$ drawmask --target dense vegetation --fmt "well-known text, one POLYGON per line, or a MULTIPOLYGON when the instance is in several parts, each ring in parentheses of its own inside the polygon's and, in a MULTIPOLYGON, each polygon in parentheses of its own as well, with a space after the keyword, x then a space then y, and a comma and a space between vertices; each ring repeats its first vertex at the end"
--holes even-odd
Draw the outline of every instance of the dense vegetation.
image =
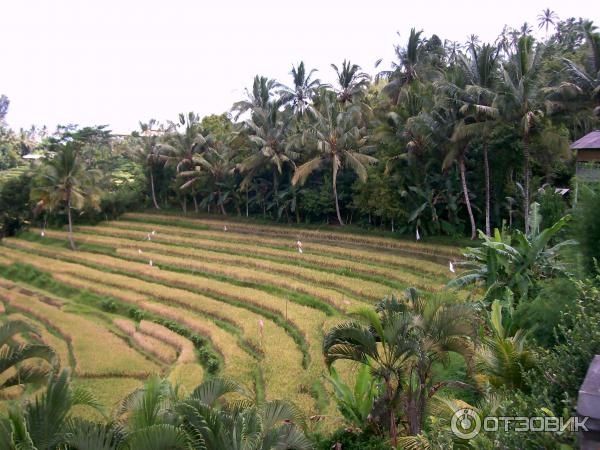
POLYGON ((372 76, 348 60, 332 66, 338 83, 325 86, 302 62, 292 68, 289 86, 260 75, 228 114, 203 117, 191 112, 165 124, 150 120, 129 136, 115 136, 104 126, 60 126, 52 135, 45 129, 14 132, 4 125, 9 99, 0 97, 0 347, 0 447, 10 449, 289 449, 572 448, 577 436, 570 432, 482 432, 466 441, 451 432, 451 418, 458 409, 468 407, 478 416, 573 416, 577 392, 593 355, 600 352, 598 185, 582 184, 579 199, 554 191, 573 184, 574 162, 567 145, 600 124, 600 35, 590 20, 559 19, 547 9, 538 18, 547 38, 536 42, 530 25, 504 30, 493 45, 472 36, 464 46, 412 29, 407 42, 397 46, 394 65, 372 76), (472 238, 465 252, 456 246, 472 238))

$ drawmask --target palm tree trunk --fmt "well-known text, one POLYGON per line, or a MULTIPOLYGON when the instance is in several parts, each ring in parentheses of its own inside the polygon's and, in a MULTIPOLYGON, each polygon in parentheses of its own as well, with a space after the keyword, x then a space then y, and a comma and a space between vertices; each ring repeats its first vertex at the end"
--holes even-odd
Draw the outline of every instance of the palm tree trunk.
POLYGON ((530 193, 529 195, 530 172, 530 159, 529 138, 529 134, 525 133, 523 140, 523 152, 524 162, 523 175, 524 183, 523 187, 524 191, 524 225, 525 233, 529 233, 529 201, 530 193))
POLYGON ((221 191, 219 190, 217 191, 218 197, 219 200, 218 200, 220 208, 222 215, 227 215, 226 211, 225 211, 223 203, 220 201, 221 197, 221 191))
POLYGON ((152 198, 154 205, 156 209, 160 209, 159 205, 158 205, 155 193, 155 189, 154 182, 152 166, 149 171, 150 171, 150 175, 151 189, 152 198))
POLYGON ((197 214, 199 212, 198 205, 197 201, 196 196, 195 194, 192 194, 193 201, 194 205, 195 213, 197 214))
POLYGON ((491 195, 490 186, 490 173, 487 142, 484 141, 483 146, 484 167, 485 185, 485 231, 487 236, 491 236, 490 215, 490 199, 491 195))
POLYGON ((471 239, 474 240, 476 236, 476 227, 469 197, 468 189, 466 181, 464 156, 461 156, 459 160, 459 164, 461 180, 464 197, 471 225, 471 239))
POLYGON ((335 202, 337 218, 340 225, 341 226, 345 225, 344 224, 340 213, 338 197, 337 190, 336 181, 336 177, 335 170, 332 178, 333 182, 333 190, 335 202))
POLYGON ((71 194, 69 190, 67 193, 67 206, 68 228, 68 239, 72 250, 76 250, 76 248, 73 237, 72 217, 71 214, 71 194))
POLYGON ((276 206, 278 207, 278 185, 277 172, 275 169, 273 172, 273 195, 276 206))
POLYGON ((188 214, 187 213, 187 197, 184 196, 182 204, 182 207, 184 215, 188 214))
POLYGON ((246 206, 246 217, 250 216, 249 215, 249 199, 248 190, 246 190, 246 206))

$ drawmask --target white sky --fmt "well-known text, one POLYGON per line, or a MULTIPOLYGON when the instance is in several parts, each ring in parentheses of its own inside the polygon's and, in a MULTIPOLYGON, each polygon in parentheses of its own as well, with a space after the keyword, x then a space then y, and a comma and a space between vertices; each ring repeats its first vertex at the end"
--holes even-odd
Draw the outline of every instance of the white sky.
POLYGON ((129 132, 136 128, 139 120, 176 118, 179 112, 195 111, 203 115, 223 112, 244 95, 243 90, 257 73, 291 84, 289 73, 291 66, 303 59, 309 68, 318 68, 320 79, 331 80, 332 70, 328 64, 348 58, 374 74, 373 63, 382 57, 386 68, 393 57, 393 44, 405 42, 411 27, 422 28, 427 36, 436 33, 443 39, 463 41, 473 32, 485 41, 493 41, 505 24, 516 27, 527 21, 537 27, 537 15, 548 6, 561 17, 583 17, 591 19, 600 25, 600 0, 541 0, 467 1, 415 0, 373 1, 337 0, 274 1, 258 0, 219 1, 145 0, 2 0, 0 4, 0 38, 3 66, 0 70, 0 93, 8 96, 11 102, 7 120, 13 128, 47 124, 52 131, 56 124, 76 123, 82 125, 109 124, 115 132, 129 132))

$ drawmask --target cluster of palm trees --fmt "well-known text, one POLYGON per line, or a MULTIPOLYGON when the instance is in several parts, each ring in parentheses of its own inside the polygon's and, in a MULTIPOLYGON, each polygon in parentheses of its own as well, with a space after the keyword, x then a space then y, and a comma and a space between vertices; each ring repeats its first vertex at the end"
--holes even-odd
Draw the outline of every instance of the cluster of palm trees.
POLYGON ((292 86, 257 75, 245 99, 234 104, 232 110, 235 122, 224 116, 201 119, 195 114, 181 115, 178 122, 161 125, 153 121, 140 127, 138 153, 147 166, 153 206, 159 208, 155 185, 156 175, 166 167, 174 168, 172 190, 186 210, 188 198, 194 202, 195 209, 216 207, 223 215, 229 210, 276 211, 276 218, 306 208, 301 204, 311 190, 327 188, 340 226, 355 213, 402 225, 405 231, 416 228, 429 233, 458 231, 466 220, 472 239, 480 226, 489 236, 491 228, 505 218, 503 196, 522 203, 520 216, 525 230, 529 228, 530 205, 543 181, 553 182, 553 167, 568 159, 567 142, 598 126, 600 35, 590 21, 559 21, 549 9, 539 16, 539 29, 555 27, 555 33, 543 42, 536 42, 527 23, 519 29, 505 29, 495 44, 480 44, 477 36, 471 36, 466 46, 441 41, 436 35, 426 39, 421 31, 412 29, 405 46, 396 46, 396 62, 373 78, 349 61, 333 66, 336 84, 324 85, 302 62, 292 68, 292 86), (493 172, 490 166, 500 160, 508 166, 501 175, 493 172), (482 195, 473 192, 472 183, 481 187, 482 195), (520 155, 520 161, 506 154, 513 151, 520 155), (344 168, 352 169, 347 176, 342 174, 344 168))

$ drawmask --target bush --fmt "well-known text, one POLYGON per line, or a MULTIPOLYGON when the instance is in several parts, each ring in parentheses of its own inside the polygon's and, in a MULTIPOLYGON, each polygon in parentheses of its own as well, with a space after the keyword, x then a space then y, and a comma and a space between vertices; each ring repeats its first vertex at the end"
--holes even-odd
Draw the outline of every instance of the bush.
POLYGON ((583 262, 585 267, 590 273, 596 270, 595 261, 600 262, 600 220, 598 220, 598 211, 600 211, 600 194, 591 190, 584 191, 582 190, 578 204, 575 210, 575 237, 580 244, 580 250, 584 258, 583 262))
POLYGON ((540 207, 539 211, 542 217, 542 229, 548 228, 558 221, 565 215, 567 206, 562 196, 554 191, 553 187, 547 187, 543 192, 539 198, 540 207))
POLYGON ((530 302, 521 302, 513 314, 513 327, 529 330, 538 345, 546 347, 556 344, 556 327, 560 324, 564 325, 572 323, 573 315, 576 311, 576 300, 579 294, 576 283, 568 278, 558 278, 541 282, 539 294, 530 302))
POLYGON ((389 450, 391 447, 387 438, 367 432, 363 432, 359 430, 340 429, 332 435, 325 437, 319 435, 314 437, 316 450, 326 450, 337 449, 336 444, 340 444, 342 450, 389 450))

